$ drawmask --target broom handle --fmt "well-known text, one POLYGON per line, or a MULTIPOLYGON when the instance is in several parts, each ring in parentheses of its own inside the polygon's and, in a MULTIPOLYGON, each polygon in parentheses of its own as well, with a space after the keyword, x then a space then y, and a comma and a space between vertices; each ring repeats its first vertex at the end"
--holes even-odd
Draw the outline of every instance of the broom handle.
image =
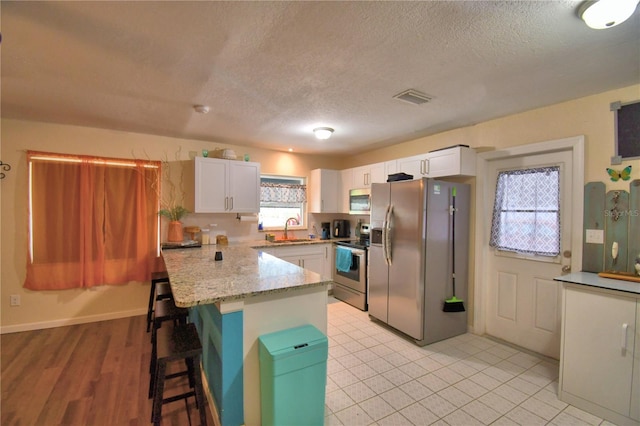
POLYGON ((452 278, 453 296, 456 297, 455 284, 455 222, 456 208, 455 206, 456 190, 455 186, 452 191, 452 249, 452 278))

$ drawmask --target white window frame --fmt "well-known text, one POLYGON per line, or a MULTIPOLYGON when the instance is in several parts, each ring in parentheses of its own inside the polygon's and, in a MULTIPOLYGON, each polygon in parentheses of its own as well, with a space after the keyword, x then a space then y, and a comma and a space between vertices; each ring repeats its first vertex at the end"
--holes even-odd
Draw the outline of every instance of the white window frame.
MULTIPOLYGON (((287 226, 287 229, 292 231, 299 230, 304 230, 308 229, 307 220, 307 202, 300 202, 300 208, 301 212, 300 215, 301 219, 298 225, 292 223, 287 226)), ((301 184, 306 185, 306 178, 297 176, 276 175, 262 174, 260 177, 262 182, 263 177, 264 178, 287 181, 291 181, 293 180, 298 181, 297 183, 301 184)), ((284 221, 281 226, 263 226, 263 231, 283 231, 285 227, 284 221)), ((262 209, 262 201, 260 201, 260 209, 262 209)), ((259 215, 260 218, 260 212, 259 215)))

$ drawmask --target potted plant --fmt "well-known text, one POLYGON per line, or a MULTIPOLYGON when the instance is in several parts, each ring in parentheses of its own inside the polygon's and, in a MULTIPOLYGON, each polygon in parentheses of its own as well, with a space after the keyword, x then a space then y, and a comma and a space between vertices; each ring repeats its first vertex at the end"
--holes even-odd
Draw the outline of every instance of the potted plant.
POLYGON ((179 221, 190 211, 180 205, 175 206, 161 209, 159 213, 161 216, 166 218, 169 220, 168 229, 168 236, 167 240, 170 242, 183 242, 183 234, 182 223, 179 221))
POLYGON ((160 209, 157 213, 169 221, 167 239, 168 242, 183 242, 183 227, 181 221, 190 211, 184 207, 185 202, 184 179, 184 162, 180 160, 182 150, 180 146, 174 154, 174 160, 170 162, 167 154, 162 161, 161 176, 162 186, 157 188, 160 202, 160 209))

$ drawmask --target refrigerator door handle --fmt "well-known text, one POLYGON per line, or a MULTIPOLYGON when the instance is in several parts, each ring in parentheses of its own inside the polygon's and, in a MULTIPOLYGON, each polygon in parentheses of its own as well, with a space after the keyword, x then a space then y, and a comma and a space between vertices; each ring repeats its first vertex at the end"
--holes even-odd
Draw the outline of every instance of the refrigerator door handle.
POLYGON ((382 254, 386 265, 388 265, 386 245, 387 225, 387 221, 388 215, 389 205, 386 206, 382 227, 381 240, 382 250, 382 254))
POLYGON ((383 235, 385 263, 388 265, 392 265, 392 254, 391 231, 391 222, 393 214, 393 205, 389 205, 387 209, 385 224, 385 234, 383 235))

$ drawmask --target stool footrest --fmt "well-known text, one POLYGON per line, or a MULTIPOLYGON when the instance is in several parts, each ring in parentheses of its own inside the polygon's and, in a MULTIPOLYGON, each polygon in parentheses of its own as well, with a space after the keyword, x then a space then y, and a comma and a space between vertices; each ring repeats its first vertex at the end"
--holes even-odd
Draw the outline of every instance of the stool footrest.
POLYGON ((196 396, 194 391, 190 391, 185 393, 173 396, 167 398, 163 398, 162 403, 163 404, 174 402, 178 400, 185 399, 192 396, 196 396))
POLYGON ((189 373, 189 372, 185 370, 185 371, 178 372, 166 375, 165 378, 166 379, 171 379, 188 375, 189 373))

